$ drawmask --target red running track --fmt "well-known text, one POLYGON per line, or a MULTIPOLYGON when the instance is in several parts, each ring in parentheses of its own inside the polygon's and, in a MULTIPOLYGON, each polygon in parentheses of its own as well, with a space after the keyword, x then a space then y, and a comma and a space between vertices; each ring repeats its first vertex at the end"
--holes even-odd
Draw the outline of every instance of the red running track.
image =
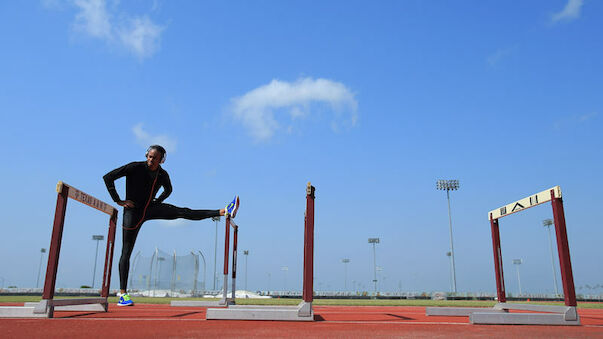
POLYGON ((369 338, 411 337, 416 338, 450 337, 467 338, 603 338, 603 310, 591 309, 578 309, 583 326, 473 325, 469 324, 468 317, 453 317, 425 316, 425 307, 329 306, 314 306, 316 322, 242 321, 205 320, 205 309, 192 307, 172 307, 165 305, 140 304, 133 307, 118 307, 111 305, 108 313, 74 312, 55 312, 55 319, 0 319, 0 337, 5 338, 184 338, 218 337, 225 338, 285 337, 290 338, 369 338))

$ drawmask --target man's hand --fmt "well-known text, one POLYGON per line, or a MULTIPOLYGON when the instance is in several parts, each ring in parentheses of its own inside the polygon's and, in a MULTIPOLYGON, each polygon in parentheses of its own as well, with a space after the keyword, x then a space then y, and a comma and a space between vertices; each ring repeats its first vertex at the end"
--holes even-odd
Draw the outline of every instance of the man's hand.
POLYGON ((130 200, 125 200, 117 202, 117 204, 126 208, 134 208, 135 206, 134 202, 130 200))

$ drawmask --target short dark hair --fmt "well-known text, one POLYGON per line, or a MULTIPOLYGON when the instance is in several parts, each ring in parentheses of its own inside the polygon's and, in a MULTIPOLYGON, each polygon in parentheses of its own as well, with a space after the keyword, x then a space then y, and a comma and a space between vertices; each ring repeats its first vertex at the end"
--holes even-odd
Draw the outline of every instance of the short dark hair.
POLYGON ((155 144, 148 147, 146 155, 147 153, 147 156, 149 152, 154 149, 159 152, 161 153, 162 157, 161 162, 165 161, 166 155, 167 152, 166 152, 165 148, 160 145, 155 144))

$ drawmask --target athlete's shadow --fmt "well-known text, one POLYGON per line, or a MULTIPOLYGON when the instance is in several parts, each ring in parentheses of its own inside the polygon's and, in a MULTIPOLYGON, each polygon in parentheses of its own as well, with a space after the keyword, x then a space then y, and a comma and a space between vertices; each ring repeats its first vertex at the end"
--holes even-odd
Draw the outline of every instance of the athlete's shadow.
POLYGON ((170 316, 172 317, 182 317, 186 316, 191 315, 202 313, 202 312, 197 311, 193 311, 191 312, 183 313, 170 316))
POLYGON ((388 313, 386 315, 394 317, 399 319, 406 320, 414 320, 416 319, 406 317, 399 315, 388 313))

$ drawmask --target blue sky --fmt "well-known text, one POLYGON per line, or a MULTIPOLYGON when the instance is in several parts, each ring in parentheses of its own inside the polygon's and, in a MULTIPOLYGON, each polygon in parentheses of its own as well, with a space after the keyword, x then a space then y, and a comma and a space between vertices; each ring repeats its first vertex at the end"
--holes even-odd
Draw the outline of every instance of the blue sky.
MULTIPOLYGON (((111 201, 101 177, 108 171, 129 162, 143 159, 147 145, 160 142, 169 152, 164 168, 170 173, 174 190, 167 203, 194 208, 221 208, 236 194, 240 194, 240 250, 248 249, 248 289, 301 289, 305 185, 310 180, 316 187, 315 289, 344 289, 343 258, 349 258, 347 285, 372 290, 373 259, 368 237, 380 237, 377 253, 380 291, 449 291, 450 283, 448 216, 445 192, 436 190, 436 179, 459 179, 461 188, 451 194, 458 291, 495 292, 488 211, 559 184, 563 191, 575 286, 603 284, 603 255, 598 244, 603 235, 598 212, 603 203, 599 174, 603 169, 601 140, 603 55, 601 41, 603 4, 597 1, 567 0, 516 2, 494 1, 324 1, 154 1, 48 0, 0 3, 0 123, 5 165, 0 168, 4 181, 2 236, 0 240, 0 284, 35 287, 41 248, 48 248, 56 199, 55 186, 59 179, 103 200, 111 201), (286 278, 281 266, 289 267, 286 278)), ((553 278, 547 234, 541 220, 553 217, 548 204, 500 220, 507 290, 516 294, 518 287, 513 259, 522 257, 521 279, 524 292, 553 293, 553 278)), ((73 201, 69 202, 57 287, 74 287, 91 282, 95 245, 90 235, 106 233, 106 216, 73 201)), ((213 268, 215 225, 210 221, 155 221, 144 224, 134 251, 149 257, 156 248, 180 253, 201 249, 213 268)), ((118 233, 114 267, 118 261, 122 235, 118 233)), ((577 293, 603 293, 582 287, 577 293)), ((118 189, 124 197, 124 181, 118 181, 118 189)), ((113 288, 119 277, 114 269, 113 288)))

